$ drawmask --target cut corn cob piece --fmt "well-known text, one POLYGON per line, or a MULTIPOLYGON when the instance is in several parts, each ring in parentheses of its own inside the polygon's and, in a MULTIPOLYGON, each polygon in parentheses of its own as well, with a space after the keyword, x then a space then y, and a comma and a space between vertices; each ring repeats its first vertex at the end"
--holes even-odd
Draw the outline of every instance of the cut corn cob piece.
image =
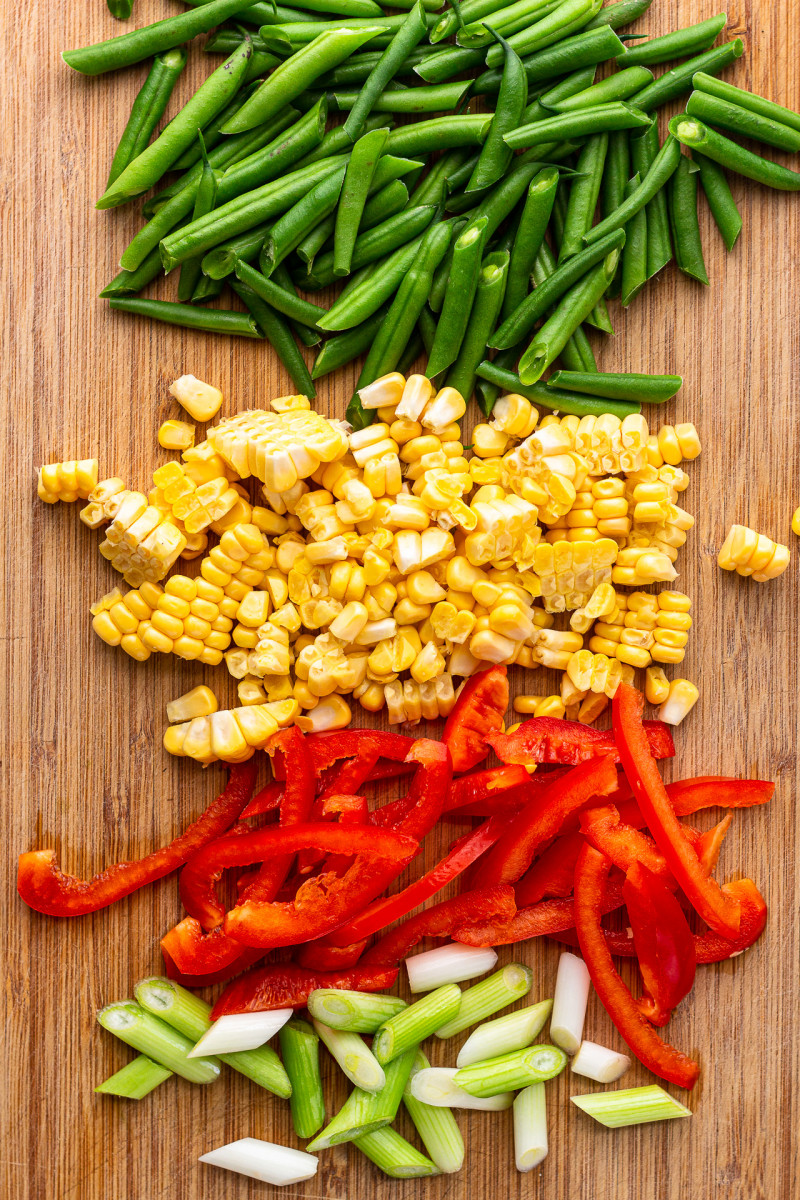
POLYGON ((53 504, 59 501, 72 502, 78 499, 88 499, 98 483, 98 459, 67 461, 43 465, 38 469, 37 486, 38 497, 46 503, 53 504))
POLYGON ((332 462, 343 457, 348 449, 347 436, 340 422, 335 422, 307 409, 292 409, 285 413, 256 410, 240 413, 209 429, 207 436, 209 443, 243 479, 252 475, 259 479, 270 492, 280 493, 313 474, 321 462, 332 462))
POLYGON ((718 555, 718 565, 725 570, 735 570, 739 575, 750 576, 757 582, 763 582, 775 578, 784 572, 789 564, 789 553, 788 548, 745 526, 732 525, 718 555))

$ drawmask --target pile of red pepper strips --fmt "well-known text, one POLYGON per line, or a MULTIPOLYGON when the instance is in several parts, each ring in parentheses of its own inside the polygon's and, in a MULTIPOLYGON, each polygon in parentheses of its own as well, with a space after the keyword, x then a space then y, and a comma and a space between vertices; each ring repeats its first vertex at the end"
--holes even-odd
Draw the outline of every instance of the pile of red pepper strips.
POLYGON ((304 736, 295 726, 278 732, 267 747, 275 779, 254 797, 255 761, 232 767, 226 789, 179 838, 137 862, 115 864, 87 882, 61 873, 52 850, 28 852, 19 859, 18 891, 30 907, 56 917, 91 913, 182 867, 179 892, 188 915, 161 940, 167 974, 196 988, 230 979, 212 1015, 304 1005, 315 987, 340 987, 372 992, 393 986, 401 962, 423 938, 450 938, 471 946, 510 944, 546 934, 581 949, 595 989, 624 1040, 645 1066, 663 1079, 691 1089, 700 1067, 656 1033, 693 985, 696 964, 722 961, 751 946, 765 927, 767 906, 751 879, 719 885, 712 876, 731 814, 705 835, 679 820, 705 807, 744 808, 770 800, 773 783, 707 776, 664 785, 655 761, 675 755, 669 727, 642 719, 643 699, 633 687, 621 685, 612 704, 613 731, 604 732, 562 719, 532 718, 510 735, 502 731, 509 698, 505 667, 493 667, 467 681, 439 741, 368 730, 349 730, 304 736), (444 816, 487 818, 459 840, 432 870, 390 897, 383 894, 419 853, 420 844, 444 816), (360 789, 368 782, 413 774, 407 794, 371 812, 360 789), (638 959, 643 996, 636 1000, 614 966, 613 955, 638 959), (253 868, 238 879, 236 902, 227 910, 216 889, 228 868, 253 868), (461 875, 462 894, 407 916, 461 875), (625 907, 625 929, 606 929, 602 918, 625 907), (492 749, 504 765, 475 770, 492 749), (693 910, 707 926, 694 934, 686 918, 693 910), (248 971, 271 950, 282 960, 248 971), (398 924, 367 948, 370 937, 398 924))

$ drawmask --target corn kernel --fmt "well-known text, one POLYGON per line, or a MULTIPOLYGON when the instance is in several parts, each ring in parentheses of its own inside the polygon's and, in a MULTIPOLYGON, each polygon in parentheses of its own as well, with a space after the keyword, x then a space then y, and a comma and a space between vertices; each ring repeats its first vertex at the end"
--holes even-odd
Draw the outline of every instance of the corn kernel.
POLYGON ((197 421, 203 422, 211 420, 221 406, 223 397, 221 392, 212 386, 201 381, 190 375, 183 375, 170 386, 169 391, 187 412, 197 421))
POLYGON ((188 722, 194 718, 208 716, 217 711, 219 707, 217 699, 212 690, 204 685, 200 685, 172 701, 168 702, 166 706, 167 718, 170 723, 188 722))
POLYGON ((320 732, 332 729, 344 728, 351 722, 351 710, 343 698, 337 695, 331 695, 322 700, 312 709, 308 713, 296 718, 296 724, 305 732, 320 732))
POLYGON ((406 381, 403 375, 397 372, 393 372, 377 379, 372 383, 359 390, 358 394, 363 408, 370 410, 385 407, 395 407, 400 403, 406 385, 406 381))
POLYGON ((658 718, 668 724, 679 725, 699 699, 699 692, 696 686, 687 679, 675 679, 670 683, 668 697, 661 705, 658 711, 658 718))

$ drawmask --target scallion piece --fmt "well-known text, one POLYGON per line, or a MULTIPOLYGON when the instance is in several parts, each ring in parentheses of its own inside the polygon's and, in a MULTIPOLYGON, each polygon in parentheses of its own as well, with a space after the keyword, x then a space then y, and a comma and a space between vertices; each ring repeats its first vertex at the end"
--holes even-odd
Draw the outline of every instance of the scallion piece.
POLYGON ((581 1043, 590 985, 590 975, 582 958, 569 953, 563 953, 559 960, 550 1027, 550 1035, 553 1042, 571 1055, 576 1053, 581 1043))
POLYGON ((141 1099, 173 1075, 172 1070, 154 1061, 145 1055, 142 1053, 94 1089, 96 1093, 108 1094, 135 1100, 141 1099))
POLYGON ((659 1084, 633 1088, 570 1097, 574 1104, 607 1128, 615 1128, 691 1116, 691 1110, 672 1097, 659 1084))
POLYGON ((515 963, 508 965, 462 994, 460 1009, 450 1021, 441 1024, 435 1031, 437 1038, 449 1038, 525 996, 530 992, 533 980, 532 970, 521 964, 515 963))
POLYGON ((412 1097, 428 1105, 439 1107, 473 1109, 487 1111, 501 1111, 511 1107, 514 1098, 512 1091, 487 1097, 478 1097, 465 1090, 455 1082, 455 1077, 458 1072, 458 1068, 429 1068, 419 1069, 409 1080, 408 1091, 412 1097))
POLYGON ((416 1051, 416 1046, 387 1064, 385 1072, 386 1082, 379 1092, 368 1092, 356 1087, 340 1110, 316 1138, 309 1144, 308 1149, 313 1152, 349 1141, 354 1141, 367 1134, 391 1124, 395 1117, 414 1062, 416 1051))
POLYGON ((275 1186, 285 1186, 305 1181, 316 1175, 319 1163, 316 1157, 303 1151, 253 1138, 243 1138, 200 1156, 199 1161, 220 1167, 275 1186))
POLYGON ((593 1042, 583 1040, 571 1063, 571 1071, 601 1083, 611 1083, 620 1078, 630 1067, 631 1059, 626 1055, 593 1042))
POLYGON ((357 1033, 373 1033, 387 1020, 407 1007, 406 1002, 396 996, 366 993, 331 988, 314 990, 309 997, 307 1006, 310 1014, 332 1028, 357 1033))
POLYGON ((410 1091, 410 1078, 421 1070, 430 1068, 429 1060, 421 1050, 417 1049, 410 1077, 403 1094, 403 1103, 430 1157, 442 1173, 454 1173, 461 1169, 465 1154, 463 1138, 451 1108, 427 1104, 416 1098, 410 1091))
POLYGON ((412 1178, 429 1177, 438 1173, 436 1165, 415 1148, 393 1129, 384 1127, 359 1138, 353 1143, 358 1149, 387 1175, 393 1178, 412 1178))
POLYGON ((515 1159, 517 1170, 523 1173, 528 1172, 541 1163, 548 1153, 548 1142, 544 1083, 532 1083, 518 1094, 513 1105, 513 1120, 515 1159))
POLYGON ((212 1022, 210 1027, 197 1042, 189 1057, 200 1057, 210 1054, 227 1054, 257 1049, 265 1044, 293 1015, 293 1009, 287 1008, 262 1012, 251 1012, 225 1015, 212 1022))
POLYGON ((491 1058, 500 1056, 529 1046, 540 1032, 552 1010, 553 1001, 549 999, 478 1026, 463 1045, 456 1059, 456 1064, 460 1068, 491 1058))
POLYGON ((188 1054, 194 1044, 179 1031, 145 1010, 139 1004, 129 1000, 108 1005, 97 1013, 97 1020, 104 1028, 151 1059, 191 1082, 204 1084, 213 1082, 218 1078, 220 1071, 218 1059, 211 1058, 190 1060, 188 1054))
POLYGON ((365 1091, 377 1092, 385 1085, 385 1074, 379 1061, 360 1036, 350 1032, 334 1029, 315 1018, 312 1023, 318 1035, 350 1081, 365 1091))
POLYGON ((412 993, 426 992, 451 983, 457 983, 474 978, 492 969, 497 963, 497 953, 491 948, 466 947, 458 943, 452 943, 413 956, 405 961, 412 993))
POLYGON ((451 984, 437 989, 389 1019, 377 1032, 373 1041, 373 1050, 378 1062, 385 1064, 414 1046, 415 1047, 441 1025, 454 1019, 459 1010, 463 996, 457 985, 451 984))
POLYGON ((481 1062, 458 1070, 454 1078, 456 1084, 474 1096, 488 1097, 525 1087, 532 1083, 545 1081, 561 1073, 568 1062, 566 1054, 558 1047, 546 1045, 536 1045, 481 1062))
POLYGON ((286 1023, 278 1033, 284 1065, 292 1087, 290 1103, 295 1131, 299 1137, 312 1138, 325 1122, 325 1108, 319 1066, 319 1038, 311 1026, 305 1020, 295 1019, 286 1023))

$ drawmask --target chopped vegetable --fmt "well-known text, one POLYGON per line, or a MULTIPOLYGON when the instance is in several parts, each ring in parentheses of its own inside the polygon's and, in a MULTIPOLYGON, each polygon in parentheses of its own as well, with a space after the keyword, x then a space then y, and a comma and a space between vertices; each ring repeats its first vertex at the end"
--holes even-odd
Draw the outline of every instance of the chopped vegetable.
POLYGON ((428 1105, 439 1107, 477 1109, 487 1111, 502 1111, 512 1106, 514 1093, 508 1092, 485 1097, 476 1096, 462 1088, 455 1082, 455 1076, 458 1072, 457 1068, 429 1068, 422 1068, 410 1078, 408 1089, 411 1096, 428 1105))
POLYGON ((437 989, 388 1019, 377 1032, 373 1041, 373 1050, 378 1061, 384 1064, 388 1063, 411 1047, 415 1046, 440 1027, 457 1016, 461 1006, 462 998, 461 990, 453 983, 437 989))
POLYGON ((427 1104, 413 1096, 410 1091, 410 1079, 421 1070, 430 1068, 429 1060, 419 1048, 416 1052, 410 1075, 403 1094, 403 1103, 429 1155, 439 1170, 445 1173, 454 1173, 461 1169, 465 1155, 464 1141, 450 1108, 427 1104))
POLYGON ((529 968, 519 963, 512 963, 491 976, 463 992, 458 1010, 452 1017, 435 1028, 436 1036, 443 1039, 450 1038, 475 1023, 529 994, 534 976, 529 968))
POLYGON ((542 1082, 553 1077, 563 1071, 567 1062, 567 1056, 556 1046, 536 1045, 459 1069, 454 1077, 456 1084, 475 1096, 486 1097, 527 1086, 534 1082, 542 1082))
POLYGON ((113 1095, 131 1099, 142 1099, 162 1083, 171 1077, 173 1073, 170 1069, 154 1061, 142 1053, 95 1088, 95 1092, 113 1095))
POLYGON ((494 1058, 528 1047, 541 1030, 552 1010, 552 1000, 546 1000, 477 1026, 459 1051, 456 1061, 457 1067, 462 1068, 489 1058, 494 1058))
POLYGON ((625 1055, 593 1042, 583 1040, 571 1063, 571 1071, 601 1083, 610 1083, 616 1081, 627 1071, 631 1064, 631 1059, 625 1055))
POLYGON ((662 1120, 691 1116, 692 1112, 658 1085, 639 1087, 570 1097, 573 1103, 600 1123, 610 1128, 616 1128, 662 1120))
POLYGON ((446 984, 463 982, 491 970, 498 960, 494 950, 469 948, 455 942, 406 959, 410 990, 414 993, 430 991, 446 984))
POLYGON ((570 1055, 575 1055, 581 1043, 590 986, 590 976, 585 963, 575 955, 565 953, 560 956, 550 1024, 550 1035, 553 1041, 570 1055))
POLYGON ((205 1055, 218 1055, 250 1050, 263 1046, 293 1015, 293 1009, 288 1008, 261 1013, 246 1013, 223 1016, 216 1020, 196 1044, 188 1057, 199 1057, 205 1055))
POLYGON ((312 1023, 316 1032, 347 1077, 360 1089, 366 1092, 379 1092, 385 1085, 385 1074, 380 1062, 362 1039, 357 1034, 331 1028, 315 1018, 312 1023))
POLYGON ((314 1177, 317 1173, 319 1159, 303 1151, 254 1138, 246 1137, 199 1156, 199 1161, 223 1168, 251 1178, 278 1186, 286 1186, 298 1183, 314 1177))
POLYGON ((325 1109, 319 1065, 319 1038, 313 1028, 305 1021, 293 1019, 282 1026, 279 1032, 280 1047, 286 1072, 291 1083, 290 1105, 295 1132, 299 1137, 310 1138, 323 1126, 325 1118, 325 1109))
POLYGON ((541 1163, 548 1153, 547 1125, 544 1084, 536 1081, 518 1093, 513 1104, 513 1119, 515 1162, 518 1172, 528 1172, 541 1163))

